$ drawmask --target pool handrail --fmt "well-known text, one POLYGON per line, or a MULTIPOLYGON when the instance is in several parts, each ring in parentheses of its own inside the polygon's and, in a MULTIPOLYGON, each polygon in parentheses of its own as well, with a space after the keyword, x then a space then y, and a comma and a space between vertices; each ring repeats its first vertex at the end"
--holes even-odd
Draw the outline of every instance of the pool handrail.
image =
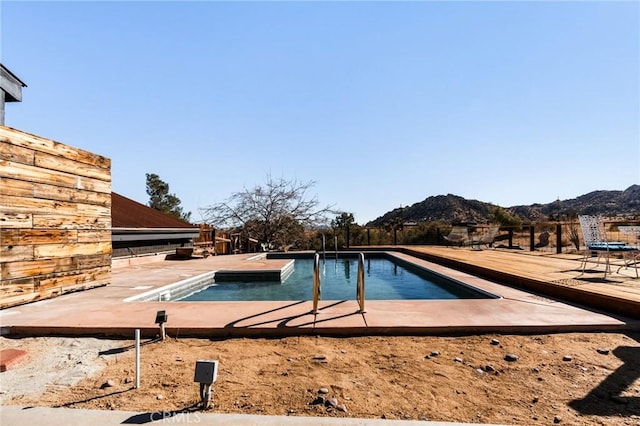
POLYGON ((313 281, 313 308, 312 313, 317 314, 318 312, 318 303, 321 296, 321 286, 320 269, 319 264, 320 266, 320 257, 318 253, 315 253, 314 258, 313 281))
POLYGON ((359 252, 358 259, 357 286, 356 293, 357 300, 360 308, 358 312, 361 313, 365 313, 365 290, 364 267, 364 254, 359 252))

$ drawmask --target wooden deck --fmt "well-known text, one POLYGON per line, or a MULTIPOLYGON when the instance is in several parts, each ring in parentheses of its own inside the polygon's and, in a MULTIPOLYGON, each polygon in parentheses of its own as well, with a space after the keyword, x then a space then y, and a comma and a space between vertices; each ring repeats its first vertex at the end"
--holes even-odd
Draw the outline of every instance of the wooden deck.
POLYGON ((622 267, 622 260, 611 259, 611 273, 604 279, 604 265, 590 262, 584 275, 580 269, 582 256, 578 254, 553 254, 546 252, 536 252, 502 249, 472 250, 465 248, 456 248, 436 246, 399 246, 395 248, 424 259, 493 280, 499 281, 517 288, 528 290, 610 312, 635 318, 640 318, 640 279, 636 278, 635 271, 632 267, 622 267))

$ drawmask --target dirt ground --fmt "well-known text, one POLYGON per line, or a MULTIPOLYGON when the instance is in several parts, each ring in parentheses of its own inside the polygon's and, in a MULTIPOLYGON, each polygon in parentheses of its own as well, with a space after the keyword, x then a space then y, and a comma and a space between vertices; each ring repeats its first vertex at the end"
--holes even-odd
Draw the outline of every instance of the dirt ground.
POLYGON ((293 337, 277 339, 240 339, 218 340, 169 338, 163 342, 144 343, 141 350, 141 388, 135 389, 135 354, 132 341, 71 338, 0 338, 0 348, 24 348, 30 353, 28 358, 0 376, 0 403, 9 404, 150 412, 187 412, 200 410, 198 384, 193 382, 195 361, 200 359, 219 360, 218 377, 212 392, 209 412, 275 415, 375 418, 531 425, 563 424, 640 425, 640 334, 592 333, 572 333, 527 336, 493 335, 453 337, 357 337, 353 338, 293 337), (40 384, 23 385, 37 376, 40 384), (506 355, 515 355, 518 359, 509 361, 506 355))

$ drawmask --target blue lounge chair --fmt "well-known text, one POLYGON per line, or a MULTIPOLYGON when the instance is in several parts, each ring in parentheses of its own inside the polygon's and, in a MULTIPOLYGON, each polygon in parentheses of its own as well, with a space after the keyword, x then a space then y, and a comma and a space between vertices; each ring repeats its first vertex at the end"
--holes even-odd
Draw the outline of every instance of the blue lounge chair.
POLYGON ((633 266, 636 271, 636 276, 638 278, 637 263, 632 261, 638 256, 639 248, 634 246, 628 246, 625 242, 617 241, 608 242, 602 221, 597 216, 584 215, 580 215, 579 218, 585 246, 585 252, 582 261, 582 271, 581 275, 585 273, 586 265, 595 252, 597 256, 597 265, 599 265, 601 256, 605 258, 605 269, 604 278, 611 272, 610 265, 610 256, 613 254, 619 254, 623 256, 624 266, 633 266))

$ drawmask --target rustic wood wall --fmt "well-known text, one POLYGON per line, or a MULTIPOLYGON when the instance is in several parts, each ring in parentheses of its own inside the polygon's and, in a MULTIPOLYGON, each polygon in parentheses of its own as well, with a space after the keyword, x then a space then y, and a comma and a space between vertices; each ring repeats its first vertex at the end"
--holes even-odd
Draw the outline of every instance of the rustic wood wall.
POLYGON ((111 280, 111 159, 0 125, 0 308, 59 295, 65 293, 105 285, 111 280))

